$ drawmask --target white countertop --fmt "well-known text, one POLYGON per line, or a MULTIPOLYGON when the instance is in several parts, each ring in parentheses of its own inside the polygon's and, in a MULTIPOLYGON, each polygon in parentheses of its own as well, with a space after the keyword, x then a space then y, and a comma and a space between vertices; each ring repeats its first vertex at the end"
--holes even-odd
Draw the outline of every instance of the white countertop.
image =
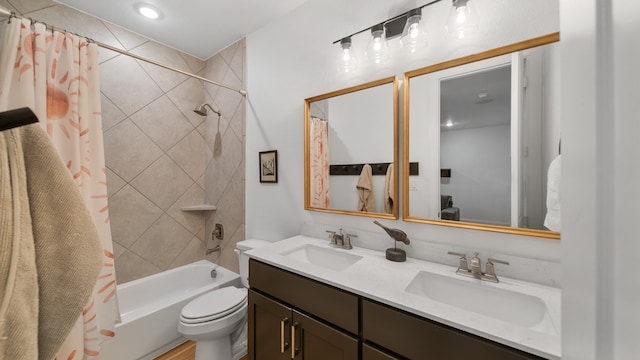
MULTIPOLYGON (((386 260, 383 252, 356 247, 350 251, 331 247, 328 240, 299 235, 288 239, 276 242, 272 245, 251 250, 247 254, 252 258, 391 306, 526 352, 550 359, 560 359, 561 355, 560 327, 561 319, 561 294, 560 289, 517 280, 501 276, 498 284, 455 275, 456 268, 448 266, 410 258, 405 262, 394 262, 386 260), (550 321, 553 325, 551 329, 538 330, 516 325, 508 322, 459 308, 418 295, 411 294, 404 290, 420 270, 446 276, 453 276, 468 282, 504 289, 538 297, 546 304, 550 321), (357 255, 363 258, 341 272, 310 264, 282 254, 289 252, 309 244, 357 255)), ((473 297, 473 291, 468 295, 473 297)))

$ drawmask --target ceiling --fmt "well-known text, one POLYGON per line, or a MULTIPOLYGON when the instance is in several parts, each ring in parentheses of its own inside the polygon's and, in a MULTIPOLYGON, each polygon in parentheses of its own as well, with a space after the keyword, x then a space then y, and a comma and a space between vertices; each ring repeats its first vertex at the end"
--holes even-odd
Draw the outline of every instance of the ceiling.
POLYGON ((153 40, 201 59, 206 60, 228 46, 264 25, 291 11, 307 0, 190 0, 186 1, 168 0, 54 0, 60 3, 120 26, 153 40), (156 20, 147 19, 138 13, 137 8, 141 4, 147 4, 158 9, 162 15, 156 20))
POLYGON ((447 79, 441 82, 441 126, 442 131, 485 127, 511 124, 511 65, 501 66, 447 79), (447 128, 446 123, 450 121, 452 125, 447 128))

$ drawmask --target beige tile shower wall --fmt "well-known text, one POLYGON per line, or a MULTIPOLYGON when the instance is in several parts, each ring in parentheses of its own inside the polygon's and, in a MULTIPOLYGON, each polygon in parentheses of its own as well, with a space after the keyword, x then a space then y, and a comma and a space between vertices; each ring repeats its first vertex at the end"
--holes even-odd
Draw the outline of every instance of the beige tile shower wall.
MULTIPOLYGON (((185 205, 202 204, 205 197, 205 161, 211 158, 212 151, 205 143, 206 127, 204 118, 193 113, 192 109, 203 102, 205 94, 202 82, 104 49, 100 49, 100 63, 103 121, 111 222, 118 282, 123 283, 203 258, 206 249, 205 236, 205 218, 203 214, 181 212, 180 207, 185 205)), ((0 4, 20 14, 100 41, 193 73, 205 74, 205 62, 163 46, 118 27, 48 0, 0 0, 0 4)), ((227 125, 235 119, 226 107, 227 125)), ((237 151, 235 142, 232 149, 224 147, 225 151, 237 151)), ((234 161, 242 162, 235 156, 234 161)), ((220 162, 230 166, 220 158, 220 162)))
MULTIPOLYGON (((221 246, 221 252, 212 254, 213 260, 223 266, 236 272, 239 271, 237 257, 233 250, 237 242, 245 239, 245 107, 245 100, 239 93, 207 84, 205 88, 205 100, 223 113, 219 119, 214 113, 208 116, 204 125, 204 132, 207 146, 205 180, 205 199, 209 203, 217 206, 217 211, 208 215, 206 219, 205 232, 208 239, 208 247, 221 246), (222 224, 225 232, 223 240, 212 240, 211 235, 215 223, 222 224)), ((241 39, 207 61, 204 76, 238 89, 245 89, 245 41, 241 39)))
MULTIPOLYGON (((120 55, 101 62, 101 81, 106 159, 107 163, 112 231, 116 256, 116 272, 120 283, 157 273, 184 264, 203 259, 206 247, 204 235, 204 214, 196 212, 184 212, 179 209, 183 206, 202 204, 204 200, 205 139, 198 129, 204 122, 204 118, 193 113, 193 108, 203 102, 203 86, 201 81, 120 55)), ((131 46, 126 50, 196 74, 204 69, 204 63, 169 48, 140 38, 137 42, 134 35, 122 29, 112 32, 119 42, 131 46)))

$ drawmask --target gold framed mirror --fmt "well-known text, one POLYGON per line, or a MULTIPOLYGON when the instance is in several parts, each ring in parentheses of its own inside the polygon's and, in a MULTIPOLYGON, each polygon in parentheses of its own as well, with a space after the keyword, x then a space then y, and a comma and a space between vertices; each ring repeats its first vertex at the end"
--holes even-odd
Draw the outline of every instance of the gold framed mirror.
POLYGON ((547 196, 553 196, 554 183, 548 189, 548 168, 553 160, 559 157, 559 142, 560 138, 557 57, 558 32, 536 38, 407 72, 404 76, 403 91, 403 192, 402 196, 404 221, 556 239, 560 238, 560 232, 549 230, 555 226, 555 214, 547 211, 547 196), (419 173, 410 174, 410 163, 419 164, 419 173))
POLYGON ((305 210, 380 218, 397 219, 399 202, 397 182, 398 156, 398 79, 394 76, 339 90, 305 99, 304 167, 305 175, 305 210))

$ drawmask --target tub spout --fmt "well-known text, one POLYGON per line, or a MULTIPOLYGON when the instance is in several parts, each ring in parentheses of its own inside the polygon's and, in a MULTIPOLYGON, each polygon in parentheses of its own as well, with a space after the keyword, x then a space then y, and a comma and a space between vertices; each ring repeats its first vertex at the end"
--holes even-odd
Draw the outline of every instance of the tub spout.
POLYGON ((220 245, 218 245, 213 248, 211 248, 207 249, 205 254, 208 255, 214 252, 220 252, 221 250, 221 249, 220 245))

